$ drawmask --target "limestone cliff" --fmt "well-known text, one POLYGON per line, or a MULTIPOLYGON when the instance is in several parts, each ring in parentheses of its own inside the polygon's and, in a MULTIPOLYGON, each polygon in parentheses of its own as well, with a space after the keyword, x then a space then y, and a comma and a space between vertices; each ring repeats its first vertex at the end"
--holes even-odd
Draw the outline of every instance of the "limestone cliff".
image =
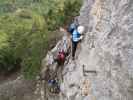
MULTIPOLYGON (((31 82, 23 80, 20 78, 8 83, 0 85, 0 90, 2 91, 0 94, 0 100, 128 100, 133 100, 133 0, 84 0, 83 6, 80 11, 80 16, 78 16, 79 23, 85 26, 85 31, 84 38, 80 44, 79 48, 77 50, 76 57, 76 61, 71 61, 71 57, 68 61, 61 69, 57 71, 58 75, 61 80, 60 85, 61 91, 59 95, 53 95, 48 93, 47 86, 47 81, 41 80, 37 77, 37 82, 31 82), (5 98, 3 99, 2 96, 5 98)), ((53 56, 51 52, 57 51, 58 46, 61 46, 62 41, 59 41, 55 48, 50 51, 47 55, 42 64, 44 67, 41 75, 48 76, 45 72, 47 69, 45 65, 47 60, 50 59, 48 63, 51 63, 50 69, 56 70, 56 64, 53 64, 52 56, 53 56)))
POLYGON ((133 100, 133 87, 132 89, 133 81, 133 1, 131 0, 84 0, 84 3, 81 9, 79 19, 80 24, 85 26, 87 30, 85 34, 84 39, 81 44, 81 48, 77 52, 78 57, 76 61, 70 63, 63 69, 68 72, 63 76, 63 82, 61 86, 62 91, 65 96, 65 97, 59 99, 64 100, 133 100), (88 84, 86 88, 84 90, 84 84, 88 84), (85 91, 89 92, 85 95, 83 92, 85 91), (86 83, 83 81, 87 81, 86 83))

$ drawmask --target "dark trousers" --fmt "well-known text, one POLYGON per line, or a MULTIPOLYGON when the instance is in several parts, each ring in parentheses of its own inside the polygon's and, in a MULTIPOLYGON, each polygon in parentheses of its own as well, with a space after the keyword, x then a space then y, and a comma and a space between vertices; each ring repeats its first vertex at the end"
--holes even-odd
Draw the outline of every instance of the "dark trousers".
POLYGON ((72 55, 73 59, 75 57, 76 47, 77 49, 78 42, 76 42, 72 41, 72 55))

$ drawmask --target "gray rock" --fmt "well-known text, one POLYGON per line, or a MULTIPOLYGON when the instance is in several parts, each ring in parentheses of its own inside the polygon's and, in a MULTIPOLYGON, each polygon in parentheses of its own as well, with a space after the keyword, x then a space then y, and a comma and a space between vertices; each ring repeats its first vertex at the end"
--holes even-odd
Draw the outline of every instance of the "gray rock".
MULTIPOLYGON (((131 86, 133 83, 131 83, 130 79, 133 79, 133 38, 132 40, 133 36, 132 34, 133 30, 133 1, 131 0, 84 0, 84 3, 81 9, 80 16, 78 17, 79 19, 79 23, 87 28, 85 35, 84 41, 82 41, 80 53, 78 54, 78 58, 76 61, 75 66, 76 64, 76 69, 72 71, 67 70, 67 74, 64 75, 64 82, 61 84, 65 84, 65 86, 63 90, 67 90, 62 92, 65 94, 69 94, 68 97, 71 100, 69 97, 73 97, 73 99, 72 100, 88 100, 89 97, 82 97, 80 94, 79 89, 75 91, 75 88, 69 88, 70 84, 78 84, 78 86, 81 86, 81 82, 84 78, 88 79, 91 83, 91 91, 90 95, 96 99, 97 100, 132 100, 132 92, 131 86), (86 75, 88 76, 83 76, 82 65, 85 65, 85 70, 93 70, 97 71, 97 75, 89 74, 86 75), (77 93, 76 95, 73 93, 77 93)), ((66 67, 69 66, 68 70, 69 69, 73 69, 73 65, 69 63, 66 67)))

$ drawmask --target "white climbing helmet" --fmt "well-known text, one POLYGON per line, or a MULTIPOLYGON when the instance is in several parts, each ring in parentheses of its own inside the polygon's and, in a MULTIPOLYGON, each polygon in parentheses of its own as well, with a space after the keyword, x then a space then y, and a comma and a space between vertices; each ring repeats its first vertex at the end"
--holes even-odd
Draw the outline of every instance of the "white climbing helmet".
POLYGON ((78 26, 77 31, 81 34, 83 34, 85 30, 85 27, 83 26, 78 26))

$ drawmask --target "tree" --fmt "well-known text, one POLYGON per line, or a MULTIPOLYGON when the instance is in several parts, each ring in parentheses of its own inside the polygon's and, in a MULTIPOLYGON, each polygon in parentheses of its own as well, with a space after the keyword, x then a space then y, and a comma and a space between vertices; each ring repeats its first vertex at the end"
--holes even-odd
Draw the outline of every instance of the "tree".
POLYGON ((0 16, 0 34, 4 40, 2 43, 0 40, 0 46, 1 44, 0 51, 0 70, 4 70, 8 72, 9 71, 15 68, 19 65, 21 66, 22 72, 27 78, 31 79, 35 77, 39 71, 41 67, 41 61, 44 57, 49 47, 49 45, 48 45, 51 41, 51 37, 54 36, 54 31, 58 29, 60 26, 64 25, 66 20, 70 20, 71 16, 75 16, 78 15, 78 12, 80 8, 80 4, 81 4, 80 0, 6 0, 4 1, 0 0, 1 5, 2 4, 8 4, 15 5, 15 10, 14 10, 10 12, 4 12, 4 14, 0 16), (1 45, 6 45, 4 46, 1 45))

